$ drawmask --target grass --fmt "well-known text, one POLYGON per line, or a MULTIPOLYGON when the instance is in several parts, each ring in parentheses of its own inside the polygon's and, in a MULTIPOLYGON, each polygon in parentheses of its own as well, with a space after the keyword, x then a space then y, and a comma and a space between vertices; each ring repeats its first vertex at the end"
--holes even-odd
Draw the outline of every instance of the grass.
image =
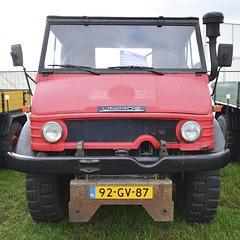
POLYGON ((234 239, 232 240, 240 239, 240 162, 238 163, 232 163, 225 168, 221 170, 221 190, 220 203, 217 214, 214 220, 209 223, 200 224, 187 222, 175 211, 175 222, 154 222, 152 219, 141 206, 102 206, 88 223, 69 223, 67 215, 64 220, 58 223, 37 223, 33 221, 29 214, 26 202, 25 191, 25 174, 16 172, 11 170, 0 169, 0 240, 9 239, 33 239, 42 240, 57 239, 61 240, 72 239, 164 239, 200 239, 234 239))

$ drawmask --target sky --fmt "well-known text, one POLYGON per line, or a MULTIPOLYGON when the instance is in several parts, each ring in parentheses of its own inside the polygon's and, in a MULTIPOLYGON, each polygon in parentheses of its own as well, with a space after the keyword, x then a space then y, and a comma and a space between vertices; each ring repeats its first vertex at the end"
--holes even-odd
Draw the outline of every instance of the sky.
POLYGON ((1 3, 0 26, 1 31, 0 38, 0 71, 22 71, 21 67, 13 67, 10 53, 12 44, 21 44, 23 49, 24 65, 28 71, 37 71, 40 55, 46 20, 47 15, 68 16, 91 16, 146 17, 156 17, 160 16, 169 17, 199 17, 202 23, 202 17, 205 13, 213 11, 219 11, 223 13, 225 23, 235 23, 240 24, 240 0, 229 0, 227 1, 219 0, 133 0, 48 0, 12 0, 1 3))

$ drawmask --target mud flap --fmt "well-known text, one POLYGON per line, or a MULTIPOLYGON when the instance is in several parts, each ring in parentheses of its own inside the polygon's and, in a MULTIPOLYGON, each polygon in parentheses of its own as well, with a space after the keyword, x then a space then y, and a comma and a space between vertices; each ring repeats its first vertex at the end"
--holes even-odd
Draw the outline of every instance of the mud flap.
POLYGON ((174 202, 172 200, 172 181, 168 179, 110 179, 99 179, 81 180, 75 179, 70 182, 70 191, 69 214, 69 222, 88 222, 101 205, 142 205, 152 218, 156 221, 173 221, 174 202), (94 199, 90 198, 90 187, 93 186, 120 186, 135 186, 139 187, 144 186, 153 186, 153 195, 152 199, 94 199))

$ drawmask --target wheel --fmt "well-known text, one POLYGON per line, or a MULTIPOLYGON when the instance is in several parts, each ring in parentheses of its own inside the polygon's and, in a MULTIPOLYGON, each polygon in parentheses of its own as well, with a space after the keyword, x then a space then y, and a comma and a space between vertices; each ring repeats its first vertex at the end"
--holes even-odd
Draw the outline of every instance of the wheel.
POLYGON ((240 155, 239 142, 238 138, 237 140, 237 136, 238 132, 235 130, 230 130, 228 126, 227 115, 225 114, 218 116, 217 120, 222 130, 226 143, 226 148, 228 148, 230 150, 231 158, 232 161, 237 161, 240 155))
POLYGON ((219 202, 220 190, 220 170, 219 170, 185 173, 182 181, 176 184, 177 206, 180 213, 184 217, 189 221, 200 222, 208 222, 213 219, 216 213, 219 202))
POLYGON ((56 222, 62 220, 66 213, 68 209, 68 204, 70 197, 70 180, 73 179, 69 176, 48 174, 31 174, 27 173, 26 176, 26 189, 27 203, 31 217, 38 222, 56 222))
POLYGON ((8 151, 13 152, 17 151, 16 150, 17 143, 19 138, 22 127, 22 125, 18 122, 13 122, 11 126, 10 127, 9 132, 7 135, 0 137, 0 167, 7 167, 7 153, 8 151))

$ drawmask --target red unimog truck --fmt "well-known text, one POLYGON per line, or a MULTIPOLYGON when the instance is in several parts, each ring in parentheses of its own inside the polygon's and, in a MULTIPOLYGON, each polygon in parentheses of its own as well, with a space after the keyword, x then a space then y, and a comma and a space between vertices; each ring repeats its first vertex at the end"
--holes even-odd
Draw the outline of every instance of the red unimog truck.
MULTIPOLYGON (((232 46, 218 49, 221 54, 217 57, 216 50, 216 39, 219 35, 219 24, 223 22, 223 13, 209 13, 203 16, 203 22, 207 27, 207 35, 209 39, 212 67, 210 76, 207 72, 198 18, 164 18, 70 17, 62 17, 48 16, 37 78, 37 85, 33 99, 30 120, 25 125, 21 133, 16 153, 9 153, 9 166, 17 171, 26 172, 26 192, 29 211, 35 221, 60 221, 69 208, 69 220, 75 222, 88 221, 100 205, 119 204, 135 204, 142 205, 156 221, 173 221, 172 181, 176 184, 178 209, 188 220, 200 222, 210 221, 216 213, 220 194, 220 169, 229 163, 229 150, 225 149, 225 141, 221 130, 213 115, 211 97, 207 84, 217 76, 218 60, 231 61, 228 53, 232 46)), ((22 53, 16 45, 11 53, 21 66, 22 53)))

